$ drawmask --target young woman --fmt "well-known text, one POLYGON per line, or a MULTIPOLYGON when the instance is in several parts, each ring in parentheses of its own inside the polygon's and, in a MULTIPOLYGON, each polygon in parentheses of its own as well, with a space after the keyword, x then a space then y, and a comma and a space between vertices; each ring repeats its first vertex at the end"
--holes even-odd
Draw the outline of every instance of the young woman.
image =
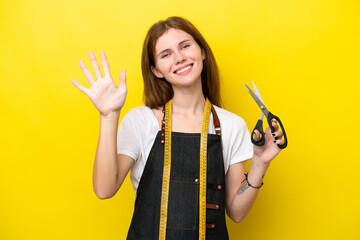
MULTIPOLYGON (((130 176, 136 195, 135 208, 127 239, 206 239, 229 239, 225 221, 225 210, 230 218, 236 222, 242 221, 254 203, 266 171, 271 161, 280 151, 277 144, 285 144, 275 119, 271 122, 276 131, 272 134, 268 127, 265 132, 265 145, 260 147, 251 144, 250 134, 243 119, 221 108, 218 68, 211 50, 204 38, 191 23, 181 17, 172 17, 152 25, 145 39, 142 56, 142 65, 145 105, 131 110, 124 117, 118 130, 119 116, 127 95, 125 70, 120 73, 120 88, 112 80, 108 63, 104 52, 100 52, 104 73, 103 77, 93 52, 88 53, 97 79, 96 82, 82 60, 79 64, 92 88, 87 89, 74 80, 71 81, 77 88, 88 96, 100 113, 100 131, 93 172, 93 184, 96 195, 101 199, 111 198, 119 189, 128 172, 132 170, 130 176), (244 161, 253 158, 248 174, 246 174, 244 161)), ((260 133, 256 132, 255 139, 260 140, 260 133)))

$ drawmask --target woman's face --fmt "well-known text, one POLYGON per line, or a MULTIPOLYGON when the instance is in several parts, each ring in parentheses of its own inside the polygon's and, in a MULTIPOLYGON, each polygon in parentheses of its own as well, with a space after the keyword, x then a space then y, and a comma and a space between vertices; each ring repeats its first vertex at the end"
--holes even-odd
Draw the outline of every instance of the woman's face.
POLYGON ((203 51, 190 34, 178 29, 171 28, 160 37, 158 39, 155 46, 155 66, 151 67, 152 72, 159 78, 165 78, 174 87, 188 87, 196 83, 201 82, 201 74, 203 67, 203 61, 205 58, 203 51))

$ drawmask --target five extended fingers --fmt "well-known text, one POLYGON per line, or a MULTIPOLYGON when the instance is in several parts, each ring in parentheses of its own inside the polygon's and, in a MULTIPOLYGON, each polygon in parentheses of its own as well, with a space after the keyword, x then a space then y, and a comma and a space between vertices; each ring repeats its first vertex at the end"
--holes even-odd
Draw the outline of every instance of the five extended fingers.
MULTIPOLYGON (((96 77, 96 80, 102 79, 102 76, 100 68, 95 56, 95 55, 91 50, 88 54, 96 77)), ((79 64, 86 78, 90 84, 92 86, 95 82, 95 80, 90 72, 86 66, 83 60, 79 60, 79 64)), ((104 73, 104 77, 108 77, 111 79, 110 69, 109 66, 105 53, 101 50, 100 55, 102 62, 104 73)), ((127 92, 126 85, 126 72, 124 69, 120 74, 120 87, 123 91, 127 92)), ((88 96, 89 96, 90 89, 87 88, 78 83, 75 79, 72 79, 72 84, 81 91, 88 96)))

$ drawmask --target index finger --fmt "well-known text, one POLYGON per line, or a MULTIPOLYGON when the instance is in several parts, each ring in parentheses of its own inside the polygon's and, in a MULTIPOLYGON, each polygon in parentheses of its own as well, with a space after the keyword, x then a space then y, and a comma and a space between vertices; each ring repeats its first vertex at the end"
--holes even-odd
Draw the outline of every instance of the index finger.
POLYGON ((102 50, 100 53, 100 54, 102 61, 102 63, 105 77, 106 76, 111 76, 109 65, 105 54, 102 50))
POLYGON ((274 122, 273 119, 271 123, 272 125, 272 126, 276 132, 277 131, 279 130, 279 127, 277 123, 276 118, 274 122))

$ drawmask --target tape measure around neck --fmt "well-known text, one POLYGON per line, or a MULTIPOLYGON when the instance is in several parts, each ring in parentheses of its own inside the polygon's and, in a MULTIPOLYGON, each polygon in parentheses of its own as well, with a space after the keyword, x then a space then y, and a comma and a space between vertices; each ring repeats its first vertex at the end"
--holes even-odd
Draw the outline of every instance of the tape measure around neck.
MULTIPOLYGON (((159 236, 159 240, 166 240, 167 215, 168 203, 169 186, 170 182, 171 160, 171 134, 172 112, 172 104, 171 100, 166 103, 165 108, 165 144, 164 157, 163 176, 162 183, 161 200, 160 217, 159 236)), ((207 173, 207 145, 208 127, 211 109, 212 105, 207 98, 206 101, 203 118, 201 134, 200 145, 200 180, 199 203, 199 240, 205 240, 206 234, 206 185, 207 181, 206 177, 207 173)))

